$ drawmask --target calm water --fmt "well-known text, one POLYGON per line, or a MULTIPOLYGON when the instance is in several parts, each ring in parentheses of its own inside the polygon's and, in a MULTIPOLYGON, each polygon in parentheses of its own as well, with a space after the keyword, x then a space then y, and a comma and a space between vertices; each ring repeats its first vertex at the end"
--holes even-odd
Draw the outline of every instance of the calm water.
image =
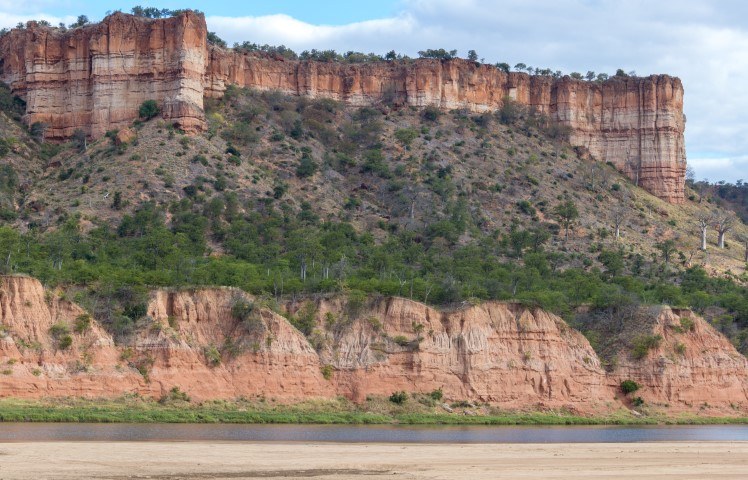
POLYGON ((605 426, 472 426, 466 427, 378 426, 262 425, 206 424, 81 424, 33 423, 0 423, 0 442, 45 441, 262 441, 295 442, 410 443, 590 443, 594 442, 615 443, 658 441, 748 441, 748 426, 645 426, 627 427, 605 426))

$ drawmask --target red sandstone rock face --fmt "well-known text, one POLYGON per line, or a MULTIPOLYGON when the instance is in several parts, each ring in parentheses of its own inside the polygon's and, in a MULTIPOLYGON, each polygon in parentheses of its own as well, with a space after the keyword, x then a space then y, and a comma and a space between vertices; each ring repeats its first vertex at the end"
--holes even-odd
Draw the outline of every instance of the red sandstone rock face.
POLYGON ((204 127, 202 76, 206 66, 206 28, 203 16, 189 12, 174 18, 151 20, 115 13, 100 23, 63 32, 55 29, 34 25, 24 30, 14 30, 0 39, 0 78, 27 101, 26 123, 45 122, 49 127, 45 135, 49 138, 68 138, 79 128, 94 137, 99 137, 108 130, 128 126, 138 115, 138 108, 143 101, 151 99, 157 101, 165 118, 174 119, 184 130, 195 131, 204 127))
POLYGON ((658 316, 652 334, 660 335, 663 339, 658 348, 649 352, 644 361, 634 361, 620 354, 618 365, 611 378, 611 385, 618 385, 624 379, 634 379, 644 387, 638 393, 646 402, 697 408, 712 405, 733 406, 738 409, 745 410, 748 397, 748 361, 734 349, 733 345, 701 318, 686 310, 672 310, 665 307, 658 316), (684 331, 681 321, 684 317, 693 323, 692 329, 684 331))
POLYGON ((616 371, 607 374, 586 339, 557 317, 540 310, 496 302, 445 312, 400 297, 374 301, 360 309, 350 321, 348 306, 336 299, 317 303, 317 328, 313 335, 317 351, 283 316, 261 308, 249 323, 236 320, 231 311, 236 300, 249 298, 235 288, 153 292, 147 311, 152 323, 127 345, 119 345, 94 321, 88 331, 73 335, 73 346, 64 351, 57 348, 49 328, 58 322, 71 326, 83 310, 43 289, 39 281, 24 277, 0 277, 0 396, 19 397, 68 396, 111 397, 134 392, 158 398, 176 386, 196 400, 262 396, 288 402, 305 398, 343 395, 359 401, 370 395, 390 395, 393 391, 430 392, 441 387, 447 399, 484 401, 507 408, 568 408, 578 412, 597 413, 622 406, 618 388, 622 380, 631 379, 643 385, 638 394, 650 405, 661 405, 672 411, 700 410, 707 403, 710 414, 748 412, 748 361, 722 336, 689 311, 660 310, 653 333, 664 336, 660 346, 638 362, 621 353, 616 371), (681 317, 693 320, 693 330, 682 330, 681 317), (333 366, 332 378, 325 380, 321 368, 333 366), (211 348, 220 353, 220 363, 212 361, 211 348))
POLYGON ((663 75, 644 78, 614 78, 601 84, 564 78, 532 77, 522 73, 505 73, 495 68, 459 59, 447 61, 429 60, 351 64, 293 61, 208 47, 206 41, 207 30, 203 16, 189 12, 174 18, 151 20, 118 13, 104 19, 101 23, 64 32, 39 26, 13 31, 0 39, 0 78, 27 101, 26 122, 47 122, 49 138, 67 138, 79 127, 96 138, 111 129, 124 127, 137 117, 138 108, 145 99, 157 100, 164 116, 190 132, 204 128, 203 96, 220 97, 228 84, 293 94, 332 98, 354 105, 368 105, 385 102, 419 107, 434 105, 444 109, 463 108, 475 111, 497 110, 508 96, 571 127, 571 144, 586 147, 597 160, 613 163, 644 188, 659 197, 673 203, 684 202, 685 154, 684 141, 683 88, 679 79, 663 75))

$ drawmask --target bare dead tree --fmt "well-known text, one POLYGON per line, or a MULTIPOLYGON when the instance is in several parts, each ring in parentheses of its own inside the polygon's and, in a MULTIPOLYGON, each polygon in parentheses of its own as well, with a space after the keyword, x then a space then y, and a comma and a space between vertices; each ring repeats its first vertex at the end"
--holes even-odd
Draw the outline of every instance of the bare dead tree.
POLYGON ((614 226, 615 234, 615 238, 617 241, 620 237, 620 230, 622 226, 626 221, 628 217, 629 212, 627 207, 621 204, 619 204, 612 212, 612 219, 614 226))
POLYGON ((730 231, 733 227, 735 222, 735 218, 732 214, 728 213, 725 213, 715 216, 714 225, 718 233, 718 248, 724 248, 725 240, 726 233, 730 231))
MULTIPOLYGON (((744 261, 747 265, 748 263, 748 234, 742 234, 737 237, 739 241, 743 244, 744 248, 744 261)), ((747 267, 748 269, 748 264, 747 267)))

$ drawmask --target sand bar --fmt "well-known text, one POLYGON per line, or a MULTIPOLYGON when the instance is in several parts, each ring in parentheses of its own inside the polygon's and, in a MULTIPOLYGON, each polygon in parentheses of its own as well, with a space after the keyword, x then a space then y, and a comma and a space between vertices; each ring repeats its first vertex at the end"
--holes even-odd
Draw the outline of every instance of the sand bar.
POLYGON ((287 479, 291 478, 338 479, 540 479, 636 478, 689 479, 745 479, 748 475, 748 442, 631 443, 626 444, 508 444, 455 445, 409 444, 355 444, 155 442, 36 442, 34 443, 0 443, 0 479, 178 479, 287 479))

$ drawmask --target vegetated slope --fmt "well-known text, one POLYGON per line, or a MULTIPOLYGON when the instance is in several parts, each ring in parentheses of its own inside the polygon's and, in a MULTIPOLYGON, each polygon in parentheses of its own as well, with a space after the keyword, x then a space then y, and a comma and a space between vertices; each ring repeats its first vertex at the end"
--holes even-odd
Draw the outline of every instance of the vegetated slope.
MULTIPOLYGON (((116 336, 132 332, 141 316, 145 286, 202 285, 234 285, 257 294, 281 296, 335 291, 402 295, 428 303, 451 304, 474 299, 511 299, 542 306, 571 319, 575 305, 590 305, 597 311, 617 313, 640 302, 692 306, 709 315, 745 351, 744 331, 748 318, 742 251, 729 241, 726 249, 716 249, 711 229, 707 252, 701 252, 694 220, 712 206, 693 202, 679 206, 667 204, 639 189, 607 165, 594 162, 565 143, 566 129, 509 101, 497 114, 398 108, 386 104, 361 108, 346 107, 333 101, 229 88, 221 101, 208 102, 208 133, 186 137, 159 119, 137 124, 132 131, 111 132, 107 138, 87 145, 82 138, 64 146, 41 171, 11 155, 17 176, 30 179, 24 189, 12 189, 14 230, 4 229, 4 271, 29 273, 50 284, 66 284, 116 336), (620 239, 615 238, 616 217, 620 219, 620 239)), ((19 138, 30 152, 52 148, 19 138)), ((733 233, 745 233, 745 226, 737 223, 733 233)))

